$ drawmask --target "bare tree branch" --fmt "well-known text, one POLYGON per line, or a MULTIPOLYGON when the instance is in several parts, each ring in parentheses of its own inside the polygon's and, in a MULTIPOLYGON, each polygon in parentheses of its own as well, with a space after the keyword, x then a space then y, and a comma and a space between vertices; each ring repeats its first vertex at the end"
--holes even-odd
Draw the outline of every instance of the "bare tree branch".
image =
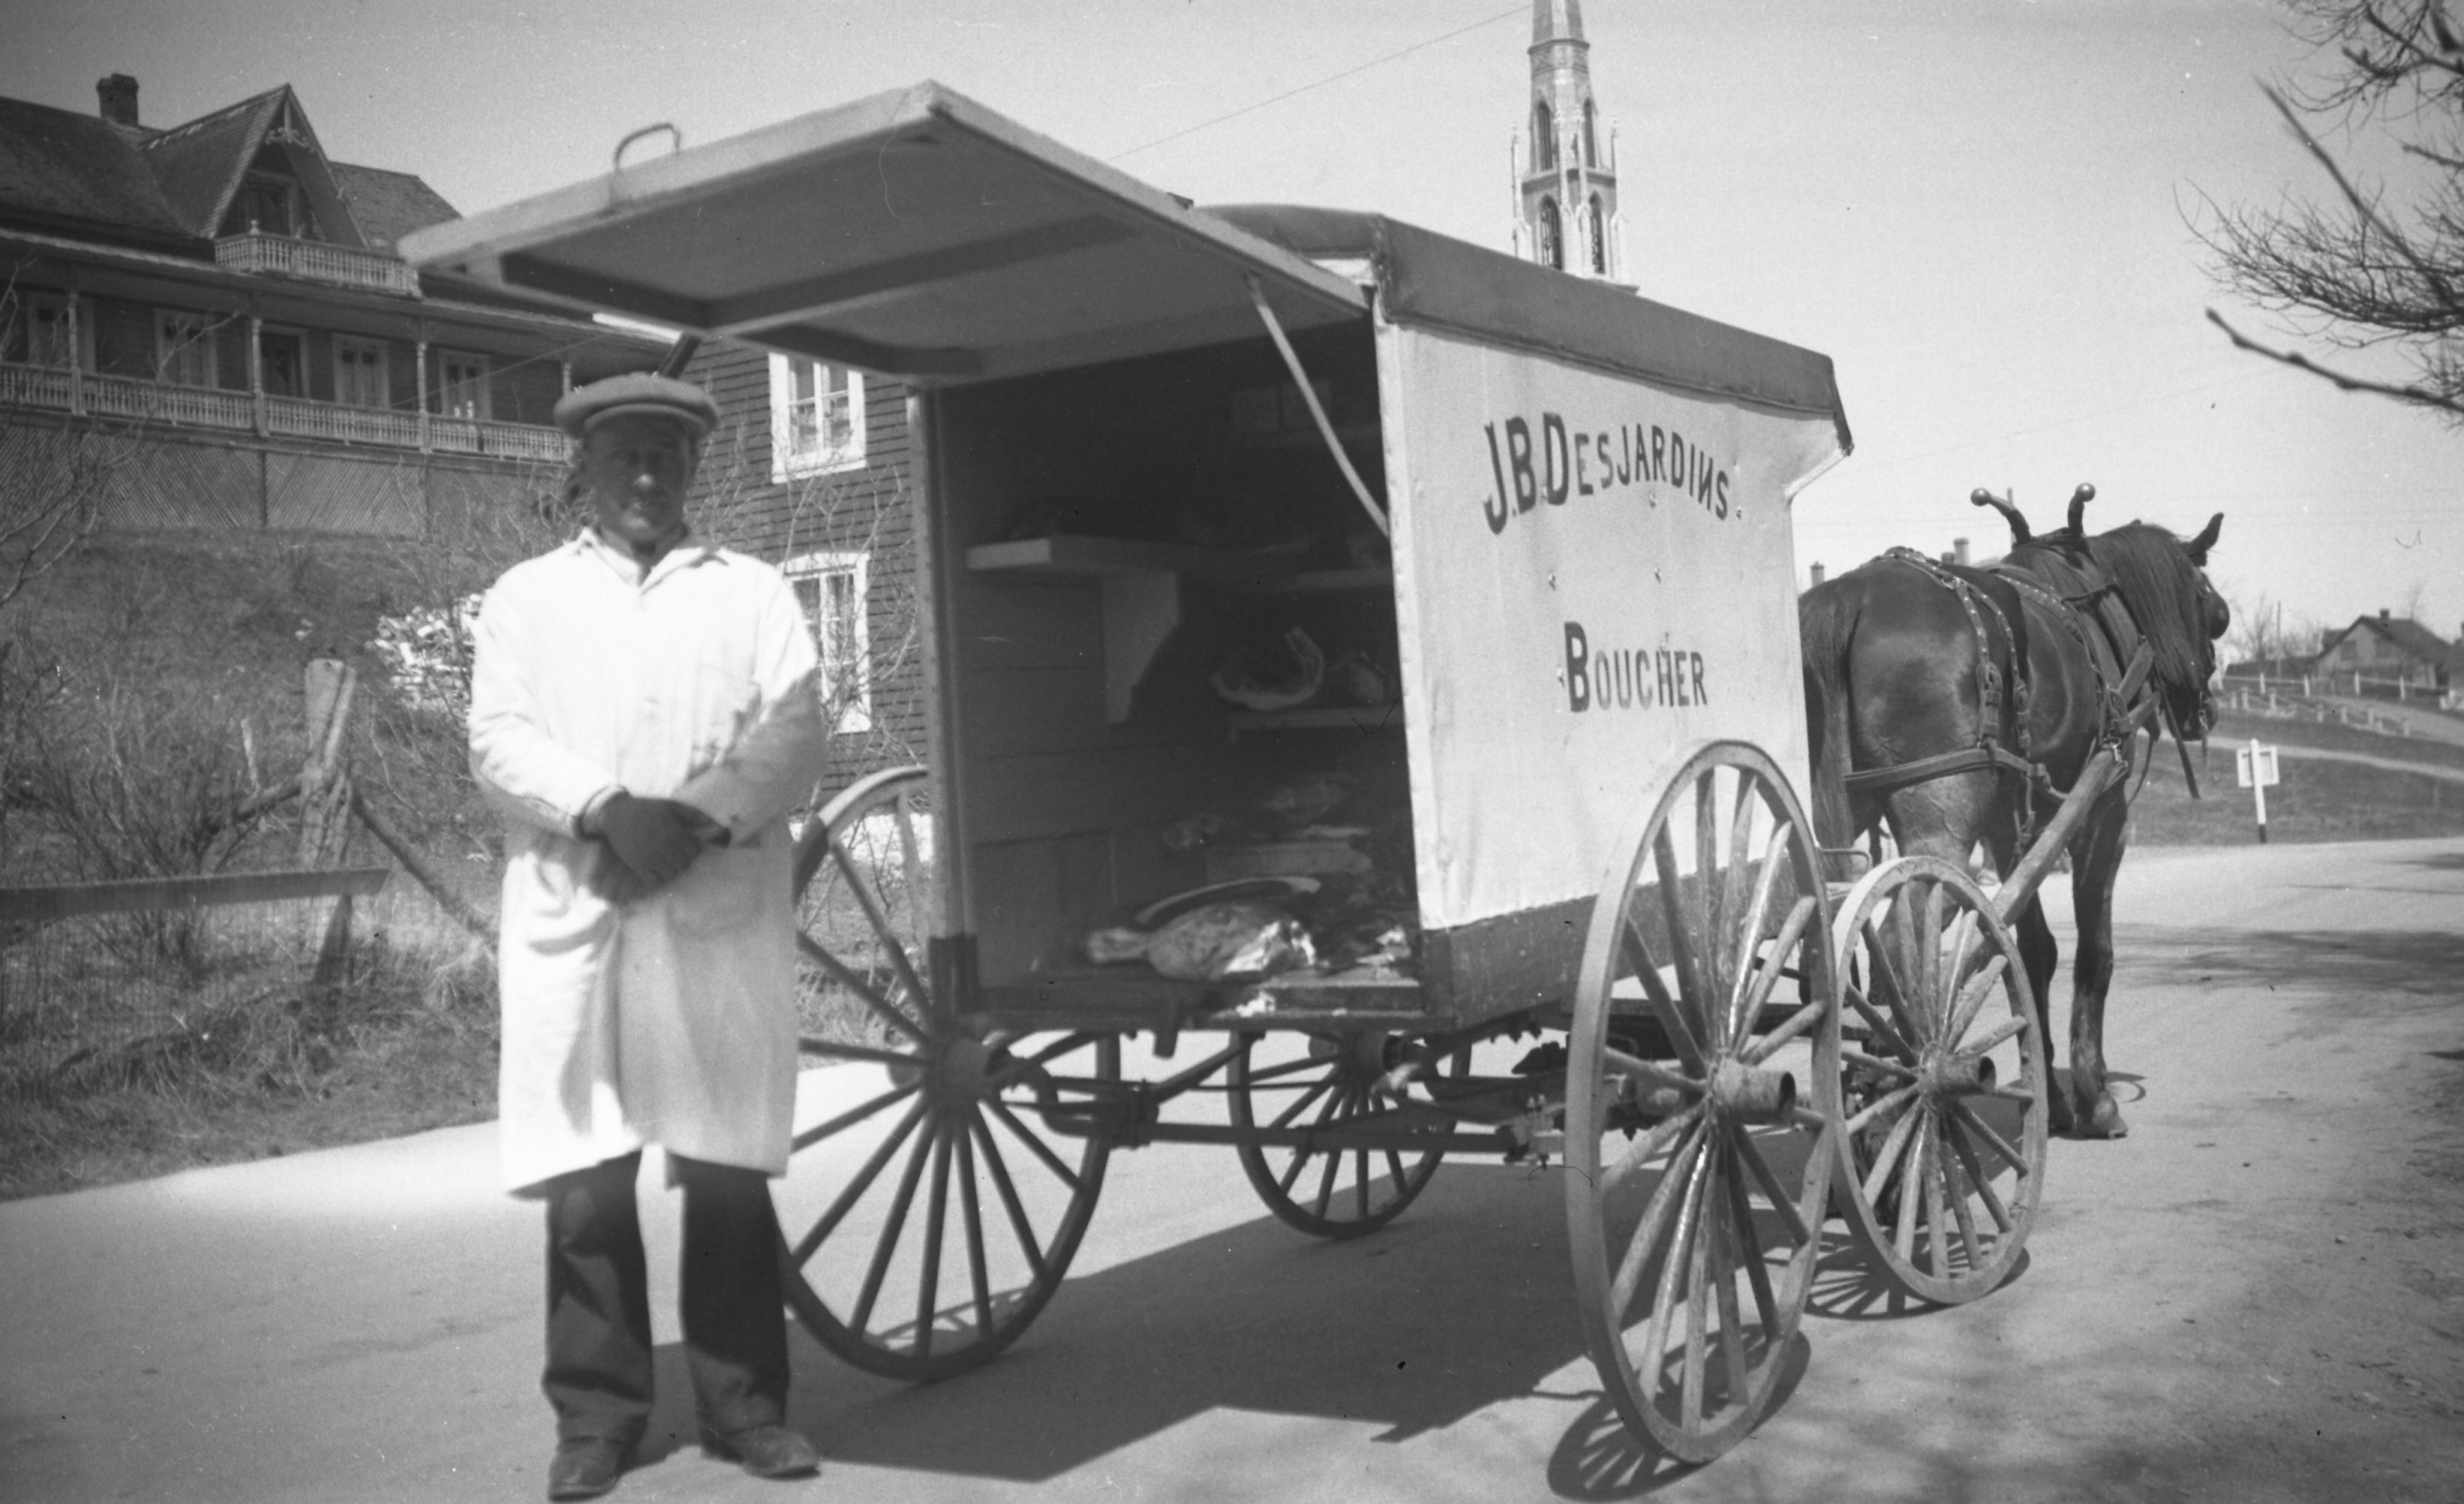
POLYGON ((2224 331, 2235 347, 2255 353, 2316 376, 2343 390, 2387 396, 2412 404, 2435 409, 2464 418, 2464 398, 2453 397, 2417 386, 2385 383, 2343 373, 2322 365, 2299 353, 2271 347, 2245 336, 2211 308, 2205 311, 2207 319, 2224 331))

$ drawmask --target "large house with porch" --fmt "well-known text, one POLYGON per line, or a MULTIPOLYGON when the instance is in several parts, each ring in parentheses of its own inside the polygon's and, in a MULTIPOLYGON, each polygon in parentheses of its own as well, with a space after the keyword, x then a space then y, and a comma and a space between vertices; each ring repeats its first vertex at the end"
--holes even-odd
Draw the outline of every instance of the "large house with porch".
POLYGON ((286 84, 165 129, 141 122, 138 80, 116 74, 99 81, 95 114, 0 98, 0 486, 62 485, 82 434, 110 434, 115 462, 85 472, 106 528, 316 533, 450 541, 483 509, 516 504, 563 470, 570 447, 550 420, 554 403, 574 385, 658 364, 658 340, 518 301, 432 293, 393 251, 399 235, 456 215, 417 175, 328 159, 299 98, 286 84))

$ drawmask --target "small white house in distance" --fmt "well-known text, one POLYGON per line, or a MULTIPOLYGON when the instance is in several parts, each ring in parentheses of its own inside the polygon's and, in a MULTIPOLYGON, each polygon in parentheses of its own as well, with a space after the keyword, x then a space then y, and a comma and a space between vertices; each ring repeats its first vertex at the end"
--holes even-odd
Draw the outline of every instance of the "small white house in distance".
POLYGON ((2358 616, 2350 626, 2325 633, 2313 671, 2326 680, 2325 688, 2332 690, 2356 686, 2354 693, 2391 695, 2436 695, 2450 688, 2449 666, 2456 646, 2411 618, 2395 618, 2384 608, 2374 616, 2358 616))

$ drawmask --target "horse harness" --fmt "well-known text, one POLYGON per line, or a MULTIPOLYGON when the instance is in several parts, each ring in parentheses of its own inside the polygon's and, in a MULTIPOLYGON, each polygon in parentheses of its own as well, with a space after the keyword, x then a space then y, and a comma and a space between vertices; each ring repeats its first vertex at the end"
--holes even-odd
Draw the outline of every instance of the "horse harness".
MULTIPOLYGON (((2030 703, 2032 689, 2023 637, 1992 596, 1960 572, 1916 550, 1896 546, 1884 554, 1951 592, 1966 611, 1975 643, 1979 668, 1978 734, 1970 746, 1885 767, 1848 772, 1844 781, 1850 794, 1876 798, 1914 785, 1981 768, 2019 775, 2023 782, 2017 816, 2021 847, 2027 846, 2034 830, 2036 795, 2040 790, 2063 798, 2068 791, 2055 788, 2046 765, 2031 757, 2030 703), (2012 659, 2007 681, 1985 625, 1988 615, 1999 629, 2012 659), (2006 702, 2015 730, 2016 753, 2000 744, 2006 702)), ((2101 707, 2097 749, 2119 757, 2121 745, 2144 726, 2156 702, 2146 686, 2154 651, 2101 570, 2082 554, 2069 558, 2087 586, 2076 595, 2059 594, 2006 562, 1987 569, 2039 605, 2078 641, 2097 681, 2101 707), (2125 655, 2123 644, 2135 639, 2135 648, 2125 655)))

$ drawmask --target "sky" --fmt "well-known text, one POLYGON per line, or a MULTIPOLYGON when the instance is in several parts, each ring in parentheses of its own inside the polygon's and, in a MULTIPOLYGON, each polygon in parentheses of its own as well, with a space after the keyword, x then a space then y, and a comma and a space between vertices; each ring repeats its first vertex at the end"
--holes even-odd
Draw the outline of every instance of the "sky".
MULTIPOLYGON (((1897 542, 1941 551, 1966 536, 1982 558, 2008 545, 1999 521, 1965 501, 1977 486, 2013 494, 2040 528, 2055 526, 2076 483, 2098 487, 2092 528, 2142 518, 2187 533, 2226 515, 2211 573, 2240 606, 2279 605, 2287 627, 2409 608, 2446 637, 2464 631, 2464 431, 2233 350, 2202 315, 2211 304, 2255 332, 2272 327, 2215 286, 2194 230, 2214 205, 2270 204, 2333 191, 2268 106, 2258 83, 2317 66, 2277 6, 2254 0, 1592 0, 1583 10, 1596 100, 1617 134, 1629 276, 1650 298, 1823 351, 1834 359, 1857 451, 1797 499, 1797 562, 1841 571, 1897 542)), ((334 158, 417 173, 467 213, 604 173, 616 142, 638 126, 669 121, 692 146, 928 77, 1158 187, 1205 202, 1277 201, 1364 208, 1504 250, 1512 229, 1507 141, 1527 112, 1530 6, 1499 0, 709 0, 691 6, 634 0, 13 0, 0 94, 90 111, 99 77, 137 75, 144 122, 166 126, 288 81, 334 158)))

